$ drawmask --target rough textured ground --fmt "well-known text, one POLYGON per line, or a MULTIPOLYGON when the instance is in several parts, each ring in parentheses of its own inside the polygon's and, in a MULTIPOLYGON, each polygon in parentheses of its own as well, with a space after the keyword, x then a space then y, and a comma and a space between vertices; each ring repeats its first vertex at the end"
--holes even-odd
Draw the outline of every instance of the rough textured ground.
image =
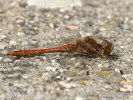
POLYGON ((0 99, 3 100, 4 99, 9 100, 13 99, 20 100, 83 100, 133 100, 133 0, 83 0, 83 7, 75 7, 69 11, 64 11, 64 9, 48 10, 41 10, 34 7, 30 7, 20 0, 0 0, 0 67, 0 99), (47 47, 54 47, 70 41, 80 36, 93 35, 101 35, 107 38, 114 43, 115 47, 109 59, 91 58, 87 56, 83 56, 66 53, 45 54, 41 56, 30 57, 17 59, 13 57, 8 56, 4 56, 4 54, 11 50, 28 49, 33 49, 47 47), (65 27, 69 25, 74 25, 79 26, 79 30, 69 30, 65 27))

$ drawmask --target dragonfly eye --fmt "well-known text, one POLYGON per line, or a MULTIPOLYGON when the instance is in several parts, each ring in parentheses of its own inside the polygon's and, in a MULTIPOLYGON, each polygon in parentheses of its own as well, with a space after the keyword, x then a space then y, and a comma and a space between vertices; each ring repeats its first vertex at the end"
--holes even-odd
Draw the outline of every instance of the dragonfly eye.
POLYGON ((114 47, 114 45, 110 42, 106 40, 104 40, 103 43, 102 47, 103 45, 103 51, 104 55, 109 56, 112 51, 114 47))

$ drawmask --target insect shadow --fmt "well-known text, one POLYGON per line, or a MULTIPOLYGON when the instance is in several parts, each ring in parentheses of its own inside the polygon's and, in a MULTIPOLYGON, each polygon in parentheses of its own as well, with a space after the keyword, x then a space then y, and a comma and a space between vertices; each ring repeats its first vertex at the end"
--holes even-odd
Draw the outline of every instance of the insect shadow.
POLYGON ((96 56, 94 55, 84 54, 74 53, 70 53, 72 54, 67 54, 64 56, 71 57, 85 57, 92 58, 96 58, 96 56))
MULTIPOLYGON (((92 55, 85 54, 71 53, 59 53, 61 54, 57 53, 58 54, 61 56, 68 57, 85 57, 92 58, 96 58, 96 56, 92 55)), ((21 56, 11 57, 15 60, 22 58, 20 57, 28 58, 35 57, 35 56, 35 55, 27 55, 25 56, 21 56)), ((36 55, 37 56, 40 57, 42 57, 47 55, 49 54, 38 54, 40 55, 36 55)), ((50 53, 49 53, 50 55, 52 54, 50 53)), ((56 55, 55 53, 54 55, 56 55)))
POLYGON ((110 60, 115 60, 115 61, 119 59, 119 55, 117 54, 111 54, 109 57, 110 60))
MULTIPOLYGON (((63 54, 65 53, 60 53, 60 56, 71 57, 86 57, 94 59, 97 57, 94 55, 83 54, 73 53, 69 54, 71 53, 67 54, 69 53, 65 54, 67 53, 63 54)), ((109 55, 108 59, 113 60, 118 60, 119 58, 120 57, 116 54, 113 54, 109 55)), ((26 56, 18 56, 14 57, 14 61, 16 58, 16 60, 22 58, 20 57, 28 58, 35 57, 35 55, 28 55, 26 56)), ((44 54, 41 54, 39 55, 36 56, 42 57, 46 55, 44 54)))
MULTIPOLYGON (((85 57, 93 59, 97 58, 97 56, 93 55, 81 54, 83 55, 76 53, 72 54, 65 55, 68 57, 85 57)), ((108 59, 115 61, 119 59, 119 55, 115 54, 111 54, 111 56, 110 54, 108 58, 107 56, 107 60, 108 59)), ((106 57, 104 58, 106 59, 106 57)))

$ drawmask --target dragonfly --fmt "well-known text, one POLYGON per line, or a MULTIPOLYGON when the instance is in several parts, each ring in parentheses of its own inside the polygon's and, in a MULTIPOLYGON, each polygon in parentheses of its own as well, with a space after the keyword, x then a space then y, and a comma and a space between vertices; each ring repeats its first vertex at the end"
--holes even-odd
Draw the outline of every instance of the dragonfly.
POLYGON ((46 53, 64 52, 68 52, 73 53, 75 52, 80 54, 84 54, 93 55, 97 57, 109 57, 109 56, 114 48, 114 47, 113 43, 108 40, 104 39, 106 38, 95 36, 88 36, 81 38, 77 40, 73 43, 67 43, 63 45, 57 47, 51 48, 38 49, 30 50, 23 50, 11 51, 7 53, 7 55, 19 57, 24 56, 33 56, 40 55, 46 53))

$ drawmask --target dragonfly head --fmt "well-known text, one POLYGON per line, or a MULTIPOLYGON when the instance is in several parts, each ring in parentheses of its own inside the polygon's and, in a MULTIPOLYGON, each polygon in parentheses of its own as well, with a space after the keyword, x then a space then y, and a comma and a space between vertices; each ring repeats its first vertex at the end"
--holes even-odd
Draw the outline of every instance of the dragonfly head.
POLYGON ((113 49, 114 49, 114 45, 110 42, 106 40, 103 40, 102 46, 103 52, 103 56, 109 56, 113 49))

